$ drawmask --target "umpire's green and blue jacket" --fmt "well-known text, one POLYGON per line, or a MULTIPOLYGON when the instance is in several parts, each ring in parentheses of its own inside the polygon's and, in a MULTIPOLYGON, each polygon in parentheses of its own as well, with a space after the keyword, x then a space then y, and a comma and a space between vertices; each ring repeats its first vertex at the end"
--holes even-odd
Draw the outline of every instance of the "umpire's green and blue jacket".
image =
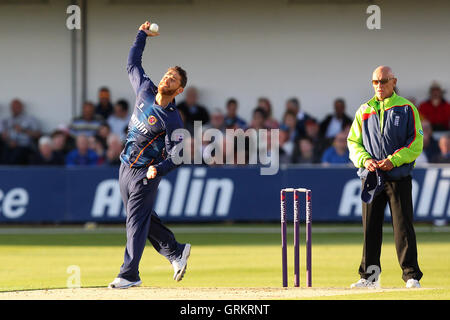
POLYGON ((377 100, 375 96, 365 104, 361 105, 357 111, 348 136, 347 140, 350 153, 350 158, 354 165, 358 168, 358 176, 364 171, 364 162, 369 159, 381 160, 387 158, 391 161, 394 166, 392 170, 386 172, 386 180, 397 180, 409 175, 414 167, 416 158, 419 156, 423 148, 423 133, 418 111, 416 107, 408 100, 398 95, 394 92, 392 96, 381 101, 377 100))

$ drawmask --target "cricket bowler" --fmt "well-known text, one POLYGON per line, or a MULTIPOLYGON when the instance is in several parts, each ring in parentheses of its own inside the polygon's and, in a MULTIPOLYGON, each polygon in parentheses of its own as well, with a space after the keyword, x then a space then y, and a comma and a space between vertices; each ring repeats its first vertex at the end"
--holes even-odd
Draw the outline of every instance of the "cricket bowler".
POLYGON ((175 97, 184 91, 187 80, 186 72, 182 68, 177 66, 169 68, 157 87, 144 71, 142 65, 142 56, 147 37, 157 37, 159 33, 150 31, 150 21, 141 25, 128 57, 127 70, 131 84, 136 95, 135 107, 129 123, 127 139, 124 149, 120 155, 121 162, 119 177, 120 190, 126 213, 126 224, 127 240, 124 257, 124 261, 116 278, 109 284, 109 288, 127 288, 143 284, 139 275, 139 264, 147 239, 160 254, 167 258, 174 268, 174 280, 180 281, 185 273, 191 248, 191 244, 181 244, 177 242, 174 235, 161 221, 153 209, 159 183, 162 177, 178 166, 173 161, 176 147, 183 139, 179 137, 174 142, 171 135, 176 129, 183 128, 183 123, 175 106, 175 97))

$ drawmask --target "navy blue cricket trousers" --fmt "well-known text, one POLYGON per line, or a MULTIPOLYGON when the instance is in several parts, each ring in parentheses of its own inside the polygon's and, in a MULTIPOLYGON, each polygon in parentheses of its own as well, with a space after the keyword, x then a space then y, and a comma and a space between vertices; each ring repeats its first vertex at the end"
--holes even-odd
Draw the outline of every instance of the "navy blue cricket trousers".
POLYGON ((174 235, 161 221, 153 209, 158 187, 161 177, 149 180, 146 178, 147 168, 130 168, 126 165, 122 163, 120 167, 119 176, 119 182, 121 194, 124 203, 126 214, 126 220, 127 242, 124 257, 124 261, 120 269, 118 277, 123 278, 129 281, 136 281, 140 280, 139 273, 139 263, 142 256, 147 238, 151 242, 154 248, 171 262, 181 254, 183 246, 177 242, 174 235))

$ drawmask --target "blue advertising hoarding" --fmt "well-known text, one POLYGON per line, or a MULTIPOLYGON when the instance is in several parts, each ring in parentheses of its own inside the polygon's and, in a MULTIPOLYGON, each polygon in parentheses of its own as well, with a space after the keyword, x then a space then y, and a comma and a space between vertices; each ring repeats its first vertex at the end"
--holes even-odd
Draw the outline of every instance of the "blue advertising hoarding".
MULTIPOLYGON (((284 167, 275 175, 261 175, 258 167, 214 167, 186 166, 175 170, 161 180, 154 209, 165 222, 238 221, 279 221, 280 209, 280 189, 287 187, 304 187, 312 190, 313 221, 361 221, 361 202, 360 197, 361 183, 354 168, 342 167, 284 167)), ((117 168, 85 168, 1 167, 0 172, 0 222, 19 223, 47 222, 72 223, 92 221, 101 222, 125 222, 125 215, 119 189, 117 168)), ((431 166, 426 168, 416 168, 413 172, 413 196, 416 221, 432 221, 438 219, 450 220, 449 192, 450 188, 450 166, 431 166)), ((386 212, 386 220, 389 220, 389 208, 386 212)), ((304 220, 304 202, 301 209, 304 220)))

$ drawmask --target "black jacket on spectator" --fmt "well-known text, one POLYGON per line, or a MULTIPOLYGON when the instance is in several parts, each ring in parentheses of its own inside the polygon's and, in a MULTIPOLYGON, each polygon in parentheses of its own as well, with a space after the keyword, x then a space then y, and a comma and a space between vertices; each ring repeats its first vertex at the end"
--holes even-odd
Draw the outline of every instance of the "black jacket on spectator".
MULTIPOLYGON (((323 138, 326 135, 328 127, 334 115, 335 114, 328 114, 325 119, 321 122, 320 127, 320 133, 323 138)), ((343 118, 341 130, 343 130, 346 125, 352 125, 353 120, 345 114, 344 114, 342 120, 343 118)))
POLYGON ((430 138, 430 140, 428 146, 423 148, 423 152, 424 152, 428 160, 428 162, 432 162, 440 155, 440 151, 438 143, 433 137, 432 135, 430 138))
POLYGON ((305 127, 306 121, 310 120, 314 120, 315 122, 315 118, 306 113, 304 113, 304 117, 302 119, 298 119, 297 117, 296 128, 296 139, 304 137, 306 134, 305 127))
POLYGON ((198 105, 194 107, 189 107, 184 101, 177 105, 178 110, 183 113, 185 126, 187 129, 192 128, 193 128, 194 122, 195 121, 202 121, 202 125, 203 124, 209 123, 210 119, 209 113, 205 107, 200 105, 198 105))
POLYGON ((65 162, 64 155, 60 152, 54 152, 53 151, 52 156, 49 160, 43 158, 40 153, 37 153, 32 156, 30 160, 30 164, 32 165, 45 166, 61 166, 65 164, 65 162))
POLYGON ((313 147, 313 155, 311 159, 304 159, 303 160, 301 151, 298 145, 298 141, 296 141, 291 158, 291 163, 298 164, 317 164, 321 162, 321 154, 322 156, 321 146, 317 145, 314 142, 313 147))
POLYGON ((113 112, 113 106, 110 102, 107 106, 107 108, 102 108, 101 104, 97 104, 96 106, 95 113, 102 116, 105 121, 113 112))

